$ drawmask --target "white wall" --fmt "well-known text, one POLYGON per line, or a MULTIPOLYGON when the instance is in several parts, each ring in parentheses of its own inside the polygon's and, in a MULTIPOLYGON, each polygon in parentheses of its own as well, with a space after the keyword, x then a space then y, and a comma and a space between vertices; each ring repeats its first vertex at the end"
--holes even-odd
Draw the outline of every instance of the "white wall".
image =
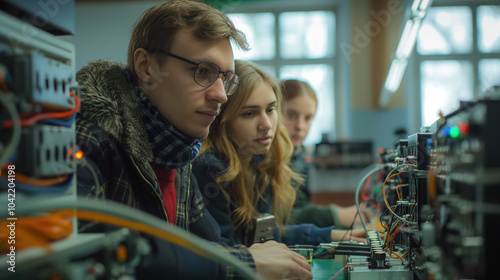
POLYGON ((109 59, 116 62, 126 63, 128 45, 133 25, 143 12, 147 9, 162 1, 142 1, 138 2, 106 3, 76 3, 75 10, 75 36, 62 37, 75 45, 76 55, 75 70, 77 71, 89 62, 101 59, 109 59))

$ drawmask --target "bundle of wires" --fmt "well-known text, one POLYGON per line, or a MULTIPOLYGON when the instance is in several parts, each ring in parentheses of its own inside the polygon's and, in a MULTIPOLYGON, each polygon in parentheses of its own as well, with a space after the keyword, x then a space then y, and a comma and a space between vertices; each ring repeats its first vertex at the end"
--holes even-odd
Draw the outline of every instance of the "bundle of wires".
MULTIPOLYGON (((386 165, 377 164, 375 165, 371 165, 364 170, 368 169, 365 174, 360 181, 356 189, 355 200, 357 210, 357 214, 359 215, 362 226, 366 234, 367 237, 368 235, 368 231, 367 231, 365 223, 363 214, 361 213, 359 200, 360 192, 361 188, 365 185, 365 190, 363 191, 366 191, 367 185, 369 182, 368 178, 369 178, 374 174, 383 170, 385 166, 386 165)), ((364 171, 363 170, 362 174, 366 172, 364 171)))
MULTIPOLYGON (((389 172, 383 184, 382 189, 384 201, 387 208, 391 213, 393 215, 399 220, 408 224, 417 224, 417 222, 409 221, 397 215, 389 204, 386 194, 385 189, 386 184, 389 179, 395 176, 402 174, 404 172, 399 172, 394 174, 392 174, 403 166, 409 166, 414 167, 414 165, 412 164, 403 164, 397 166, 389 172)), ((401 184, 396 187, 396 191, 399 187, 406 185, 401 184)), ((413 214, 410 216, 414 216, 413 214)), ((400 196, 399 192, 398 195, 400 196)))
MULTIPOLYGON (((71 110, 61 111, 65 109, 58 106, 46 105, 39 105, 44 109, 53 111, 58 110, 60 112, 52 112, 35 114, 31 113, 18 115, 14 103, 7 103, 8 100, 0 93, 0 99, 5 105, 12 118, 6 119, 0 121, 0 127, 2 130, 13 129, 13 136, 6 152, 1 152, 2 156, 0 160, 0 170, 4 169, 4 165, 9 162, 16 150, 20 139, 21 127, 25 127, 40 123, 58 126, 71 127, 75 120, 76 114, 80 108, 80 100, 77 95, 70 91, 70 95, 75 99, 75 105, 71 110)), ((71 184, 73 176, 68 174, 47 178, 33 178, 17 172, 16 177, 17 182, 16 186, 20 191, 30 193, 62 193, 66 191, 71 184)), ((0 177, 0 182, 8 179, 5 177, 0 177)), ((2 186, 7 186, 7 184, 2 184, 2 186)))
MULTIPOLYGON (((386 230, 384 236, 384 247, 392 258, 403 260, 403 258, 409 251, 405 252, 401 256, 394 251, 394 242, 396 237, 403 227, 409 225, 416 224, 416 222, 410 221, 399 216, 395 212, 397 205, 391 206, 387 198, 386 191, 386 183, 392 178, 400 175, 404 172, 396 172, 404 166, 415 166, 411 164, 403 164, 395 167, 388 173, 382 185, 382 192, 386 210, 382 211, 381 215, 386 211, 390 211, 391 218, 387 226, 382 225, 386 230)), ((379 173, 377 180, 379 180, 385 167, 389 167, 389 164, 381 164, 379 165, 372 165, 361 173, 364 175, 357 187, 356 192, 356 206, 359 214, 361 214, 360 208, 359 195, 361 189, 363 188, 362 198, 364 202, 370 203, 369 199, 365 194, 370 184, 369 180, 374 174, 379 173)), ((399 183, 395 189, 398 196, 398 200, 402 200, 403 198, 399 190, 402 187, 409 186, 406 184, 399 183)), ((368 235, 364 221, 363 215, 360 215, 360 219, 363 227, 367 235, 368 235)), ((415 208, 410 212, 414 212, 416 208, 415 208)), ((409 215, 414 217, 414 214, 409 215)), ((376 205, 373 202, 372 205, 376 205)))
MULTIPOLYGON (((384 201, 387 208, 391 214, 391 218, 386 228, 385 238, 384 243, 384 247, 392 258, 397 259, 403 260, 403 258, 409 251, 406 252, 400 256, 395 252, 393 247, 396 237, 400 231, 400 228, 404 227, 408 224, 415 224, 417 222, 409 221, 396 214, 395 211, 397 205, 393 206, 389 205, 385 190, 386 185, 389 180, 393 177, 398 176, 404 173, 404 171, 402 171, 395 173, 394 172, 401 169, 402 166, 409 166, 413 167, 415 165, 409 164, 403 164, 397 166, 389 172, 383 184, 382 188, 384 201)), ((402 196, 398 189, 408 185, 400 183, 395 188, 398 197, 398 201, 402 199, 402 196)), ((416 208, 415 206, 410 214, 410 217, 415 217, 414 212, 416 208)))
MULTIPOLYGON (((66 192, 71 185, 74 177, 74 173, 47 178, 41 178, 41 179, 29 177, 18 172, 16 174, 16 190, 24 193, 39 194, 49 194, 62 193, 66 192)), ((0 190, 7 187, 8 183, 7 177, 0 177, 0 190)))
POLYGON ((394 215, 391 214, 391 219, 388 225, 387 230, 385 234, 384 247, 387 251, 388 252, 390 257, 395 259, 399 259, 402 261, 404 260, 402 259, 409 251, 405 252, 403 255, 399 256, 394 250, 394 244, 396 236, 400 231, 400 227, 403 227, 407 224, 400 225, 401 221, 398 219, 394 220, 394 215))
MULTIPOLYGON (((32 125, 40 121, 51 122, 58 125, 70 126, 72 122, 71 121, 72 118, 74 121, 74 116, 80 108, 81 102, 77 95, 76 95, 71 92, 69 94, 75 98, 75 107, 68 111, 57 112, 43 113, 36 114, 32 113, 22 114, 20 116, 21 119, 20 124, 23 127, 32 125), (70 118, 70 121, 62 121, 66 118, 70 118)), ((12 128, 14 125, 13 120, 9 119, 3 121, 0 127, 5 128, 12 128)))
MULTIPOLYGON (((216 244, 212 243, 169 224, 158 218, 135 209, 110 200, 96 200, 77 198, 76 202, 67 200, 53 201, 39 200, 35 200, 30 203, 25 204, 22 209, 17 210, 16 215, 27 217, 41 213, 46 213, 50 212, 59 217, 67 218, 70 217, 76 217, 79 219, 88 220, 127 228, 158 237, 187 249, 201 256, 230 266, 244 278, 259 280, 263 278, 257 274, 245 264, 226 252, 222 251, 216 244)), ((5 217, 0 217, 0 219, 5 219, 5 217)))
POLYGON ((8 252, 11 245, 15 246, 16 250, 21 250, 33 247, 42 247, 47 249, 51 248, 48 245, 52 242, 68 237, 73 231, 73 226, 71 221, 61 213, 50 213, 40 217, 20 217, 14 222, 11 220, 3 220, 0 224, 0 253, 8 252), (8 239, 12 236, 11 231, 15 231, 15 239, 8 239), (10 225, 14 225, 13 229, 10 225))

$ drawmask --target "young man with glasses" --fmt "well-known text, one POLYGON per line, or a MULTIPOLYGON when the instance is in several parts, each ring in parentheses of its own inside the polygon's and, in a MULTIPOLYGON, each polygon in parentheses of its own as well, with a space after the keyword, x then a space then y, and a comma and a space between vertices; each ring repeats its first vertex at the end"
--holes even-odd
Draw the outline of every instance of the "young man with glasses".
MULTIPOLYGON (((77 118, 77 141, 89 164, 78 169, 78 191, 81 196, 98 193, 98 197, 113 200, 148 213, 211 241, 219 242, 219 237, 211 225, 213 221, 205 208, 195 179, 191 173, 190 163, 198 154, 202 139, 207 137, 210 125, 218 115, 221 104, 227 102, 227 97, 237 90, 239 79, 234 73, 234 62, 230 39, 243 49, 247 48, 243 34, 237 31, 229 19, 220 12, 200 2, 183 0, 175 0, 152 7, 144 13, 134 27, 129 46, 127 66, 103 60, 91 63, 77 72, 77 79, 81 87, 82 108, 77 118), (98 171, 98 184, 94 179, 88 166, 98 171)), ((138 270, 138 279, 156 279, 160 277, 171 279, 224 279, 233 277, 230 270, 167 242, 150 238, 153 250, 142 262, 138 270)), ((291 271, 296 271, 297 279, 310 279, 312 275, 305 259, 282 245, 272 241, 250 247, 224 247, 227 251, 253 267, 264 277, 287 274, 291 271)))

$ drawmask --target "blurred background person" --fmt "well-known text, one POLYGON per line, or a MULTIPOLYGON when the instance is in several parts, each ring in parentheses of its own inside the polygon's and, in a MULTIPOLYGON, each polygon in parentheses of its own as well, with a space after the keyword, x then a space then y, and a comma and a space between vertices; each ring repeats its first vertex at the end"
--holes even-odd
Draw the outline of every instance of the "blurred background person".
POLYGON ((318 102, 316 94, 312 88, 308 83, 297 80, 283 80, 280 84, 285 103, 283 114, 284 114, 284 122, 287 128, 294 147, 294 150, 291 161, 291 166, 294 171, 302 175, 304 179, 304 183, 294 182, 297 190, 296 199, 291 214, 290 223, 295 224, 312 223, 320 227, 324 227, 333 225, 337 228, 348 228, 360 222, 355 205, 344 207, 334 204, 324 206, 316 205, 310 201, 309 183, 309 177, 310 169, 313 168, 313 159, 314 151, 309 147, 305 147, 303 143, 309 132, 312 121, 316 113, 318 102))
POLYGON ((200 154, 193 164, 193 170, 205 200, 207 209, 218 223, 222 237, 231 245, 243 243, 250 246, 255 241, 252 237, 252 233, 256 227, 254 222, 263 214, 273 214, 276 229, 270 238, 288 245, 302 244, 313 245, 342 240, 347 237, 357 241, 365 240, 363 230, 353 231, 351 236, 346 236, 347 230, 338 230, 331 224, 325 227, 319 227, 310 223, 306 224, 288 225, 288 220, 295 198, 295 192, 293 181, 302 182, 301 176, 289 168, 293 147, 282 119, 282 97, 278 82, 253 63, 235 60, 235 70, 240 79, 240 85, 237 92, 228 98, 228 102, 222 106, 220 114, 211 127, 209 136, 204 140, 200 154))

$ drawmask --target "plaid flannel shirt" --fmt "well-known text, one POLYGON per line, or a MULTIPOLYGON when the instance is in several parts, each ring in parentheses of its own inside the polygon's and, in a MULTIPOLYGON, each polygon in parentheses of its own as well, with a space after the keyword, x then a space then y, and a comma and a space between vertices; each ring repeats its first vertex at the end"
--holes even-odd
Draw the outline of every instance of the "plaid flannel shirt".
MULTIPOLYGON (((105 61, 100 61, 89 65, 87 71, 80 71, 77 80, 84 87, 81 92, 82 108, 82 113, 77 115, 76 128, 76 134, 77 142, 85 157, 94 168, 99 171, 99 188, 96 192, 94 179, 89 174, 88 169, 80 165, 78 172, 78 191, 80 195, 91 195, 98 193, 98 195, 143 211, 167 221, 167 217, 164 207, 158 180, 150 164, 130 154, 139 151, 148 141, 139 137, 135 138, 135 146, 130 145, 130 131, 134 122, 130 120, 133 113, 124 101, 136 99, 125 78, 125 66, 105 61), (121 120, 121 124, 105 119, 96 119, 95 116, 100 117, 104 109, 129 120, 121 120), (94 89, 101 86, 102 80, 97 80, 101 77, 107 82, 111 80, 110 87, 94 89), (101 96, 89 95, 88 91, 94 91, 100 94, 120 94, 116 96, 101 96), (110 104, 116 108, 108 108, 107 103, 101 104, 103 97, 110 104), (125 131, 117 133, 111 129, 118 126, 125 131), (93 119, 92 114, 92 110, 96 111, 93 119), (101 102, 96 105, 96 101, 101 102)), ((187 164, 181 168, 176 169, 176 179, 175 183, 177 200, 177 209, 175 225, 190 231, 194 223, 203 218, 204 202, 191 171, 191 165, 187 164)), ((233 255, 251 267, 255 267, 252 256, 246 247, 238 246, 229 247, 218 244, 223 250, 233 255)), ((231 268, 227 268, 226 280, 236 278, 231 268)))

